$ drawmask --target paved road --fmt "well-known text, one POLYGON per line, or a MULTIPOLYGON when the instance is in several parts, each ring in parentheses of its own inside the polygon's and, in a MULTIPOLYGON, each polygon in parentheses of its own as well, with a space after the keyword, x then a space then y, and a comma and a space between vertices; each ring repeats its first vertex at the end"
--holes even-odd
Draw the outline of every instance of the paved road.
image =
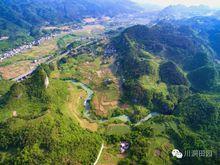
MULTIPOLYGON (((88 42, 77 47, 71 50, 69 50, 66 52, 65 52, 62 54, 46 62, 45 61, 40 63, 40 64, 45 63, 49 64, 50 63, 54 61, 58 60, 66 56, 71 52, 69 51, 76 50, 82 47, 90 44, 94 42, 93 41, 89 41, 91 42, 88 42)), ((22 81, 32 74, 37 68, 37 65, 36 67, 30 70, 26 73, 19 76, 13 79, 13 81, 19 82, 22 81)))
POLYGON ((103 151, 104 147, 104 143, 103 142, 99 152, 96 160, 93 165, 96 165, 98 162, 103 151))
POLYGON ((18 78, 14 78, 13 81, 20 82, 21 81, 32 74, 36 69, 35 67, 34 69, 33 69, 26 73, 17 77, 18 78))

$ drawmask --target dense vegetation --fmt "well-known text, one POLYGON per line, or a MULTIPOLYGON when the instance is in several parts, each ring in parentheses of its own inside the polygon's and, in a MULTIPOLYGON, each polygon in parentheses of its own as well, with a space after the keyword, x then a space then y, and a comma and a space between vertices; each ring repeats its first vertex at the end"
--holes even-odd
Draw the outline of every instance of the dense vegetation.
POLYGON ((69 116, 68 109, 66 106, 68 99, 68 84, 62 81, 50 79, 50 84, 47 89, 44 82, 47 75, 43 68, 39 68, 31 78, 21 83, 14 84, 5 96, 1 97, 1 107, 0 112, 1 116, 0 121, 0 156, 1 164, 80 164, 90 164, 94 162, 101 144, 101 141, 99 136, 86 130, 84 130, 78 126, 74 120, 69 116), (16 112, 13 116, 12 114, 16 112))
POLYGON ((1 9, 1 18, 9 22, 21 27, 27 27, 31 25, 38 25, 44 24, 47 22, 53 24, 60 23, 64 23, 82 18, 89 15, 92 17, 95 16, 101 16, 104 14, 111 16, 123 12, 128 12, 135 11, 134 7, 135 5, 128 1, 123 1, 119 0, 117 2, 111 0, 108 0, 104 2, 99 0, 92 1, 84 0, 79 1, 73 0, 70 1, 66 0, 62 1, 48 0, 47 1, 41 0, 25 0, 21 1, 15 0, 8 1, 6 0, 2 0, 0 5, 1 9), (118 2, 122 2, 120 4, 118 2), (114 5, 117 3, 118 5, 114 5))
POLYGON ((206 66, 197 69, 189 73, 188 77, 191 83, 193 88, 199 90, 209 90, 217 84, 217 80, 218 74, 215 68, 216 67, 206 66))
MULTIPOLYGON (((192 24, 191 20, 185 20, 174 23, 162 21, 152 27, 142 26, 135 26, 127 29, 114 39, 113 41, 118 53, 116 63, 118 70, 117 75, 121 78, 123 90, 122 101, 127 103, 133 106, 133 113, 130 114, 134 120, 140 113, 144 114, 144 111, 139 111, 132 105, 141 105, 152 112, 159 112, 163 114, 171 114, 171 116, 160 116, 139 126, 133 128, 132 133, 120 138, 129 141, 133 146, 128 152, 128 158, 121 161, 119 164, 130 164, 134 163, 141 164, 146 164, 154 162, 161 163, 158 157, 168 164, 171 162, 175 164, 215 164, 219 161, 217 155, 219 144, 219 118, 219 100, 220 96, 218 90, 215 90, 219 83, 219 65, 215 61, 218 56, 218 50, 215 45, 213 39, 209 37, 211 30, 216 33, 218 20, 214 26, 207 24, 207 27, 199 26, 192 30, 193 26, 188 26, 188 21, 192 24), (187 150, 212 150, 213 154, 212 158, 185 157, 180 161, 166 156, 170 154, 165 152, 173 147, 171 145, 175 146, 174 148, 179 148, 183 152, 187 150), (144 130, 149 130, 146 134, 144 130), (156 139, 156 144, 152 141, 156 139), (210 31, 206 30, 211 27, 210 31)), ((210 22, 214 21, 210 18, 210 22)))
POLYGON ((167 84, 172 85, 188 85, 187 80, 184 75, 181 71, 174 63, 170 62, 167 62, 163 64, 160 67, 160 72, 161 80, 167 84))
MULTIPOLYGON (((219 63, 216 62, 219 57, 218 39, 218 20, 214 24, 212 19, 200 18, 210 25, 205 27, 192 23, 192 19, 180 21, 169 22, 161 21, 157 24, 150 27, 140 25, 128 28, 111 41, 117 52, 114 57, 101 57, 106 48, 101 44, 94 44, 87 45, 88 50, 80 52, 76 55, 61 58, 57 64, 41 65, 30 78, 18 83, 4 80, 0 80, 0 164, 93 164, 96 158, 103 140, 105 147, 103 152, 113 153, 122 160, 118 162, 119 165, 144 164, 208 164, 220 164, 218 155, 220 131, 219 125, 220 121, 219 115, 220 111, 219 77, 220 69, 219 63), (73 79, 85 84, 95 92, 91 102, 91 110, 85 117, 83 106, 85 92, 80 85, 73 88, 72 84, 63 79, 73 79), (212 150, 212 157, 186 157, 179 159, 171 156, 171 151, 177 147, 184 155, 184 151, 212 150), (123 141, 129 142, 129 148, 124 154, 119 156, 119 144, 123 141), (158 114, 146 120, 147 114, 158 111, 158 114), (91 132, 87 128, 91 127, 98 126, 97 132, 91 132), (75 101, 79 104, 78 98, 83 102, 81 106, 69 104, 75 101), (118 119, 124 114, 125 121, 118 119), (74 90, 77 94, 72 96, 70 92, 74 90), (103 115, 98 113, 108 111, 103 115)), ((25 4, 33 1, 20 2, 12 0, 7 3, 18 2, 17 9, 23 6, 27 7, 24 13, 35 11, 40 13, 32 12, 27 19, 22 14, 18 15, 18 25, 22 32, 27 33, 27 29, 32 27, 31 21, 35 20, 35 25, 39 25, 46 20, 51 24, 63 23, 79 17, 73 13, 68 13, 71 7, 77 14, 78 9, 76 0, 73 7, 72 1, 66 1, 67 14, 58 12, 59 1, 55 2, 51 0, 44 6, 54 3, 47 14, 45 7, 38 11, 37 1, 30 6, 25 4), (48 18, 52 14, 57 16, 48 18)), ((77 47, 82 42, 72 42, 74 35, 66 35, 58 40, 57 44, 60 50, 77 47)), ((80 8, 83 14, 87 14, 93 11, 95 15, 105 12, 111 14, 118 11, 99 11, 99 5, 86 11, 87 3, 84 8, 80 8)), ((103 5, 102 1, 95 0, 103 5)), ((7 2, 3 0, 0 5, 7 2)), ((11 10, 9 4, 7 11, 11 10)), ((5 10, 1 13, 8 14, 5 10)), ((101 154, 106 157, 105 153, 101 154)))
POLYGON ((178 115, 182 117, 183 117, 185 123, 191 127, 192 128, 198 131, 199 130, 204 130, 208 132, 211 131, 208 129, 212 126, 216 126, 218 125, 220 120, 219 119, 218 112, 219 114, 219 108, 217 104, 211 100, 208 96, 204 95, 202 95, 196 94, 198 95, 194 95, 188 98, 181 103, 178 108, 179 108, 178 115))
POLYGON ((208 45, 211 45, 211 48, 217 53, 215 54, 218 58, 219 56, 220 51, 218 43, 219 39, 219 33, 220 21, 214 17, 205 17, 197 16, 199 17, 195 17, 188 19, 183 20, 175 21, 173 23, 179 26, 183 26, 182 25, 190 29, 192 29, 196 31, 198 36, 200 36, 200 40, 201 39, 206 41, 208 45))

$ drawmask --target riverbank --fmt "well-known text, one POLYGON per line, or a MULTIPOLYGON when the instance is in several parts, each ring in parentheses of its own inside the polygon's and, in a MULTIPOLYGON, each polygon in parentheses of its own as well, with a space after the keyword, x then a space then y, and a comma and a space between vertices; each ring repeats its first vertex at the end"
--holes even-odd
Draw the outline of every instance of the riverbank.
MULTIPOLYGON (((84 90, 87 92, 87 96, 85 100, 84 99, 84 104, 85 110, 83 114, 84 114, 83 118, 84 117, 91 121, 95 123, 104 123, 109 121, 111 119, 107 120, 108 119, 104 120, 95 120, 91 118, 91 115, 89 111, 91 110, 90 101, 91 101, 94 94, 94 93, 89 87, 82 83, 78 81, 74 80, 70 80, 73 84, 79 86, 84 90)), ((135 126, 139 125, 144 122, 147 121, 152 118, 160 115, 159 113, 155 112, 151 112, 151 113, 146 116, 146 117, 142 119, 138 122, 135 124, 134 124, 135 126)), ((116 117, 111 118, 112 120, 116 119, 120 120, 124 122, 130 122, 129 116, 125 115, 121 115, 116 117)))

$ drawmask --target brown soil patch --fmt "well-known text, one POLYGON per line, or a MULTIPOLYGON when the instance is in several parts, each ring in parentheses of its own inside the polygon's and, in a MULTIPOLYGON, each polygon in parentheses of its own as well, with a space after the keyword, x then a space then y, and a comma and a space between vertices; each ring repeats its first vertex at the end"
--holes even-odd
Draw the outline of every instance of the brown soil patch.
POLYGON ((37 65, 41 64, 41 63, 45 62, 46 58, 44 58, 40 59, 37 63, 33 63, 33 62, 28 60, 16 62, 10 65, 4 66, 5 67, 0 67, 0 72, 2 75, 4 79, 12 79, 20 76, 27 73, 31 70, 37 67, 37 65))
POLYGON ((100 79, 102 76, 102 71, 97 71, 97 74, 100 79))
POLYGON ((158 157, 160 156, 162 151, 160 149, 156 149, 155 152, 155 156, 159 156, 158 157))
POLYGON ((108 101, 106 100, 106 96, 101 96, 100 100, 96 95, 93 100, 93 103, 95 107, 96 111, 95 113, 98 115, 103 116, 107 116, 109 111, 109 110, 114 108, 118 105, 118 101, 108 101))
POLYGON ((169 150, 172 146, 168 143, 167 142, 164 146, 166 150, 169 150))
POLYGON ((33 46, 31 49, 5 60, 5 62, 10 61, 8 62, 12 62, 12 64, 6 66, 0 67, 0 74, 1 72, 4 79, 8 79, 15 78, 21 75, 25 74, 31 70, 40 63, 44 62, 45 60, 44 56, 49 54, 57 50, 56 39, 57 38, 55 38, 43 42, 43 43, 38 46, 33 46), (28 60, 26 59, 31 57, 38 59, 41 58, 38 63, 32 63, 32 60, 28 60))
POLYGON ((124 109, 128 109, 129 107, 129 105, 127 104, 124 104, 120 105, 120 108, 124 109))
POLYGON ((4 79, 8 79, 15 78, 21 75, 26 73, 30 70, 34 68, 34 65, 31 65, 31 62, 26 61, 23 61, 10 65, 4 67, 0 67, 0 71, 4 79))
POLYGON ((78 30, 74 30, 74 33, 77 34, 83 34, 87 33, 90 34, 98 32, 103 32, 105 28, 104 26, 98 24, 96 25, 87 25, 83 27, 83 28, 78 30))

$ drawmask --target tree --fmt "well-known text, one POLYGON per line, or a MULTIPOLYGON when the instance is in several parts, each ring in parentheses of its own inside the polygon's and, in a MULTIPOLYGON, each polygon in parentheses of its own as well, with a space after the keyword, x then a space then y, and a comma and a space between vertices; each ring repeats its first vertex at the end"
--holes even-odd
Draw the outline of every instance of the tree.
POLYGON ((217 124, 219 120, 218 117, 219 110, 218 106, 207 97, 206 95, 197 94, 188 98, 179 105, 176 113, 184 119, 185 123, 194 129, 208 128, 209 125, 213 125, 213 126, 217 124))
POLYGON ((176 64, 170 61, 169 62, 163 63, 160 67, 160 76, 162 81, 169 85, 186 85, 187 87, 188 83, 188 82, 186 78, 180 69, 180 68, 177 67, 176 64))
POLYGON ((190 81, 193 88, 199 91, 208 90, 209 90, 216 85, 217 82, 218 72, 217 72, 215 67, 211 66, 206 66, 199 68, 193 71, 188 74, 188 78, 190 81))

